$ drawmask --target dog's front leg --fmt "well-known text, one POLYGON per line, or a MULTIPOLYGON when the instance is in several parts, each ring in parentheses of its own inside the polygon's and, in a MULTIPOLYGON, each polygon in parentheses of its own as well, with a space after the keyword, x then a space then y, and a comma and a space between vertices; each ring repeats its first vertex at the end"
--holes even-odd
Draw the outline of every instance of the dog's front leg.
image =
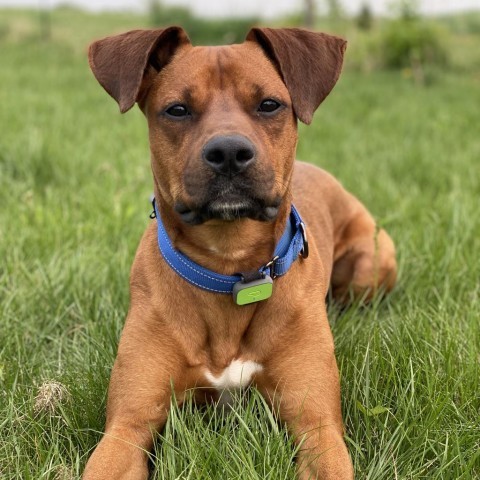
MULTIPOLYGON (((118 354, 113 369, 109 388, 105 434, 89 460, 83 476, 83 480, 143 480, 148 478, 148 453, 153 443, 152 434, 162 428, 166 420, 172 392, 172 385, 179 387, 182 381, 178 351, 165 335, 152 328, 152 323, 136 314, 131 310, 120 342, 118 354)), ((179 402, 183 400, 183 389, 175 390, 176 397, 179 402)))
POLYGON ((289 429, 300 446, 298 462, 299 480, 351 480, 353 476, 353 466, 343 438, 343 424, 341 416, 339 379, 331 335, 328 324, 322 327, 310 324, 306 329, 299 328, 300 334, 296 333, 284 347, 277 352, 265 370, 268 386, 264 389, 260 387, 262 392, 279 412, 282 422, 286 422, 289 429))

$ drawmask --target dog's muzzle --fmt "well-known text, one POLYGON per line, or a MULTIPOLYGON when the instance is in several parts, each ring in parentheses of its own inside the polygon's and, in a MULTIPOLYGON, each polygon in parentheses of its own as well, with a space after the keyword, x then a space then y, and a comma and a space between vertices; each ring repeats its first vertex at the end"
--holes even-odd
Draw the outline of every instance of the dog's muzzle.
POLYGON ((208 140, 201 151, 200 160, 203 165, 203 170, 189 170, 184 177, 186 192, 190 198, 178 199, 174 206, 175 210, 184 222, 194 226, 212 219, 227 221, 233 221, 242 218, 249 218, 264 221, 271 221, 276 218, 281 202, 281 198, 272 195, 272 189, 274 182, 274 173, 256 168, 259 160, 256 146, 245 136, 238 134, 218 135, 208 140))

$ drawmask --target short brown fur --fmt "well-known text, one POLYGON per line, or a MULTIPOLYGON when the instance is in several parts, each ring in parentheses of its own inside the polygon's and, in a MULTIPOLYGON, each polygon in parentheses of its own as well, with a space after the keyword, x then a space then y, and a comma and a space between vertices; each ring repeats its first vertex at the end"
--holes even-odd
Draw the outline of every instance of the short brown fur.
POLYGON ((303 440, 299 461, 299 479, 352 479, 352 464, 344 442, 340 403, 340 388, 332 335, 327 320, 325 300, 330 284, 334 295, 341 300, 350 294, 369 298, 380 289, 389 291, 395 283, 396 268, 394 244, 384 230, 377 230, 374 220, 363 205, 326 172, 314 166, 294 161, 297 138, 297 118, 309 124, 316 108, 331 91, 340 73, 346 42, 333 36, 291 29, 253 29, 244 44, 221 47, 192 47, 182 29, 174 27, 164 30, 131 32, 95 42, 90 49, 90 66, 100 82, 125 112, 137 101, 148 120, 155 196, 160 214, 175 246, 203 267, 225 274, 255 269, 270 259, 286 222, 292 200, 306 222, 311 256, 296 261, 286 275, 275 280, 273 296, 266 301, 238 307, 229 295, 215 294, 192 286, 176 275, 163 259, 158 248, 155 220, 149 225, 139 245, 131 273, 131 304, 114 366, 109 391, 105 434, 88 462, 83 479, 88 480, 114 479, 137 480, 148 478, 147 452, 152 446, 152 431, 161 429, 167 417, 173 383, 177 401, 182 402, 187 389, 196 389, 199 401, 219 396, 205 376, 206 368, 216 377, 235 359, 255 361, 264 367, 251 381, 278 411, 298 442, 303 440), (215 135, 241 134, 251 140, 256 149, 256 161, 248 173, 253 190, 266 202, 279 203, 277 217, 269 222, 244 217, 229 221, 213 218, 195 226, 184 223, 175 210, 179 202, 192 207, 206 201, 208 189, 214 180, 212 173, 200 159, 203 146, 215 135), (161 112, 172 102, 188 103, 195 115, 187 123, 165 119, 161 112), (255 113, 259 101, 273 97, 285 105, 276 115, 267 118, 255 113))

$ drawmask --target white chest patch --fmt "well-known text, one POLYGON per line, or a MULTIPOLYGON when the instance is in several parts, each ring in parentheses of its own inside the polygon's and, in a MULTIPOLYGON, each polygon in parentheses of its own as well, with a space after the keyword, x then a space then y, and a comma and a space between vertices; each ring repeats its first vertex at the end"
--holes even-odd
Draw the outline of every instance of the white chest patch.
POLYGON ((236 359, 232 361, 228 367, 226 367, 219 377, 215 377, 208 369, 205 374, 208 381, 219 391, 227 389, 246 387, 250 382, 254 374, 263 370, 263 366, 253 361, 244 361, 236 359))

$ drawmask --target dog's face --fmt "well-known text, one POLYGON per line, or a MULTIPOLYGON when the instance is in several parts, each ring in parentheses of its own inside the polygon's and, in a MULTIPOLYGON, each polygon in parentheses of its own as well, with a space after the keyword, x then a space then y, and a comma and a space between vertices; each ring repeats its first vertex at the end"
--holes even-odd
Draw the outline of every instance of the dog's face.
POLYGON ((122 111, 128 110, 137 101, 148 119, 153 172, 157 191, 187 224, 197 224, 214 219, 229 221, 244 217, 267 221, 275 218, 290 182, 297 140, 297 117, 308 124, 315 110, 334 86, 340 72, 345 42, 335 37, 293 29, 253 29, 243 44, 218 47, 193 47, 181 28, 173 27, 165 30, 135 31, 94 43, 90 50, 91 67, 100 82, 119 103, 122 111))
POLYGON ((275 217, 287 186, 296 148, 296 122, 289 93, 278 72, 257 43, 249 42, 240 45, 217 47, 185 47, 178 52, 173 60, 159 73, 150 90, 144 108, 148 119, 153 172, 163 195, 186 223, 198 223, 210 219, 232 220, 238 217, 249 217, 262 220, 269 220, 275 217))

